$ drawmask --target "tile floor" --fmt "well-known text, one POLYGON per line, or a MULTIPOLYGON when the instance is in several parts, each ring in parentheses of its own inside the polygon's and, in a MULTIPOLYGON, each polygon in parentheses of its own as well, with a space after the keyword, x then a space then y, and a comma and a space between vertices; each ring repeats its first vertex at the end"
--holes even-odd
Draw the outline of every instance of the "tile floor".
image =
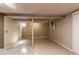
POLYGON ((47 39, 35 39, 34 42, 34 46, 32 46, 31 42, 33 41, 29 40, 25 39, 26 40, 21 40, 16 43, 13 47, 3 50, 5 49, 1 49, 0 51, 0 55, 71 55, 75 54, 71 52, 59 45, 51 40, 47 39))

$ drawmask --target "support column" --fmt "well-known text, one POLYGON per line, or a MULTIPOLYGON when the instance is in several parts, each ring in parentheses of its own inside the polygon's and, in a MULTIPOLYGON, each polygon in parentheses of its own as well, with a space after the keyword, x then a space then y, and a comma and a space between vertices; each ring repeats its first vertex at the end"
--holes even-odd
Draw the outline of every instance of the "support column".
POLYGON ((32 18, 32 48, 34 44, 34 23, 33 25, 34 20, 32 18))

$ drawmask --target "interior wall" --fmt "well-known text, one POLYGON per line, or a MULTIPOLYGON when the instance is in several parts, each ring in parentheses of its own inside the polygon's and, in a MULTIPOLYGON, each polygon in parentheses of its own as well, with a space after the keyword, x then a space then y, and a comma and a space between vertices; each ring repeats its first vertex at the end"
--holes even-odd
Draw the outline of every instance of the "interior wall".
POLYGON ((52 27, 50 23, 50 37, 52 40, 56 40, 57 41, 70 48, 72 48, 72 15, 69 15, 64 18, 65 19, 57 20, 55 22, 55 28, 54 31, 52 27))
POLYGON ((0 15, 0 47, 1 49, 4 48, 4 16, 2 15, 0 15))
POLYGON ((16 21, 12 21, 14 20, 7 18, 9 17, 4 17, 4 46, 5 48, 11 46, 16 42, 18 41, 19 37, 19 25, 16 21))
POLYGON ((34 23, 34 37, 37 38, 48 38, 49 36, 49 23, 34 23))
MULTIPOLYGON (((34 23, 34 38, 48 38, 49 34, 49 23, 34 23)), ((27 39, 32 37, 32 23, 27 23, 27 25, 24 29, 23 27, 22 37, 23 39, 27 39)))
POLYGON ((22 28, 22 39, 31 39, 32 37, 32 23, 27 23, 25 27, 22 28))

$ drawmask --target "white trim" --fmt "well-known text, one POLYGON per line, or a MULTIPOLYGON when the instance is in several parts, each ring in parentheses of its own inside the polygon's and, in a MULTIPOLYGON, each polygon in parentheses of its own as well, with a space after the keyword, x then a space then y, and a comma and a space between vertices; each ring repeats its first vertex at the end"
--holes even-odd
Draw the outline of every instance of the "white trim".
POLYGON ((62 43, 54 39, 50 39, 52 40, 65 48, 70 51, 73 52, 73 50, 62 43))

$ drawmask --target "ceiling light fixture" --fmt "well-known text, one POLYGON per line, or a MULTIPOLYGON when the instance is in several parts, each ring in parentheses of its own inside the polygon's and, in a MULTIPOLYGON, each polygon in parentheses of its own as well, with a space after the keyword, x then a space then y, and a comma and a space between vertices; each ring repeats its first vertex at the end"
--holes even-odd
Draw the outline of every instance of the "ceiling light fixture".
POLYGON ((26 23, 24 22, 22 22, 21 25, 22 27, 26 27, 26 23))

